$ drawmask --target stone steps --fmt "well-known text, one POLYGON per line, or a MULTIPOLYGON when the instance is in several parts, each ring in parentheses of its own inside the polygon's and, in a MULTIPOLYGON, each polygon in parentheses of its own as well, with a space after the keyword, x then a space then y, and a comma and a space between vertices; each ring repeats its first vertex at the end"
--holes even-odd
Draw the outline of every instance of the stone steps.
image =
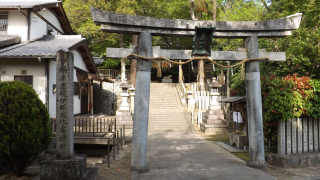
POLYGON ((150 92, 149 113, 148 132, 152 133, 171 132, 190 132, 189 126, 185 118, 185 115, 182 109, 181 109, 179 100, 176 94, 176 88, 175 84, 161 84, 163 83, 156 84, 152 83, 150 86, 150 92))

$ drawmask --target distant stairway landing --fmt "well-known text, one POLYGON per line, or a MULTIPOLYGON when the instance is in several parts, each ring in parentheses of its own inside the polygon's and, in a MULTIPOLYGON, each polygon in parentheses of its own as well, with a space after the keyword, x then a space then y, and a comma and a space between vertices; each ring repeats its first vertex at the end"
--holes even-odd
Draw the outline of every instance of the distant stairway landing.
POLYGON ((188 121, 187 123, 185 112, 182 110, 176 88, 176 84, 172 83, 151 83, 150 88, 150 97, 149 114, 148 131, 149 133, 174 132, 191 132, 188 121))

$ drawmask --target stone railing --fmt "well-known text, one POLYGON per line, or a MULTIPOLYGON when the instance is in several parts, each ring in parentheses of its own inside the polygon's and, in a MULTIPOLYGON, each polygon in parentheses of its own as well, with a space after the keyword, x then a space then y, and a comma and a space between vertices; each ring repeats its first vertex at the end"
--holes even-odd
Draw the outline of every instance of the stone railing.
MULTIPOLYGON (((109 133, 112 128, 112 125, 114 125, 114 129, 116 129, 116 117, 112 116, 108 116, 106 117, 75 117, 74 120, 75 121, 73 130, 75 134, 76 133, 93 133, 93 137, 95 134, 96 133, 109 133)), ((56 127, 57 121, 56 123, 56 118, 51 118, 52 131, 55 132, 56 132, 56 127)))
POLYGON ((282 155, 299 154, 304 153, 319 152, 319 145, 320 135, 319 131, 320 125, 320 119, 310 118, 294 118, 296 119, 291 119, 285 122, 281 120, 278 120, 278 130, 277 134, 278 140, 278 154, 282 155))
POLYGON ((195 109, 202 110, 207 110, 209 106, 209 89, 206 85, 205 91, 201 91, 200 88, 200 84, 198 83, 193 83, 192 86, 193 86, 192 88, 195 100, 195 109))
POLYGON ((187 101, 187 97, 186 99, 187 95, 187 92, 185 86, 183 82, 181 82, 177 84, 177 88, 180 99, 182 104, 185 104, 187 101))

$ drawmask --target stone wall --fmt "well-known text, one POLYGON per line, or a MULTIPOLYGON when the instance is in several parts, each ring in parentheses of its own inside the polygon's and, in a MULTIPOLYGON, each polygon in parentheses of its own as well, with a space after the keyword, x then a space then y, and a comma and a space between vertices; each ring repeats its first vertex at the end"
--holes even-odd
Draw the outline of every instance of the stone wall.
MULTIPOLYGON (((122 100, 120 95, 121 93, 121 88, 119 88, 120 82, 111 83, 107 82, 103 82, 102 85, 103 90, 102 91, 102 110, 103 114, 110 116, 115 116, 117 111, 120 107, 122 100)), ((94 91, 93 96, 93 106, 94 114, 99 114, 100 112, 100 82, 94 82, 94 86, 93 87, 94 91)))

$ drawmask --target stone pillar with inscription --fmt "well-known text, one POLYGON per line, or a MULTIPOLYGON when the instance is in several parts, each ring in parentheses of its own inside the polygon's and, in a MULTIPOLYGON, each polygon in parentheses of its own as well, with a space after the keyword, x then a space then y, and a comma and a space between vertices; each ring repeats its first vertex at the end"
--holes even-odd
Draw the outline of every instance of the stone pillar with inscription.
POLYGON ((73 131, 74 123, 73 118, 74 120, 73 105, 73 94, 74 90, 73 81, 73 73, 74 69, 73 54, 70 52, 61 52, 61 50, 58 54, 56 70, 56 87, 57 91, 56 96, 56 120, 57 124, 56 141, 56 145, 57 159, 69 159, 73 156, 74 146, 74 142, 73 131))
POLYGON ((89 178, 95 177, 97 173, 97 168, 86 168, 86 155, 82 154, 74 155, 74 137, 73 135, 74 119, 73 107, 74 89, 73 77, 74 73, 74 65, 73 54, 69 51, 62 50, 57 52, 56 64, 56 87, 57 91, 56 96, 56 140, 56 156, 42 162, 40 168, 40 179, 47 180, 71 180, 69 179, 77 180, 82 178, 85 176, 89 178))

